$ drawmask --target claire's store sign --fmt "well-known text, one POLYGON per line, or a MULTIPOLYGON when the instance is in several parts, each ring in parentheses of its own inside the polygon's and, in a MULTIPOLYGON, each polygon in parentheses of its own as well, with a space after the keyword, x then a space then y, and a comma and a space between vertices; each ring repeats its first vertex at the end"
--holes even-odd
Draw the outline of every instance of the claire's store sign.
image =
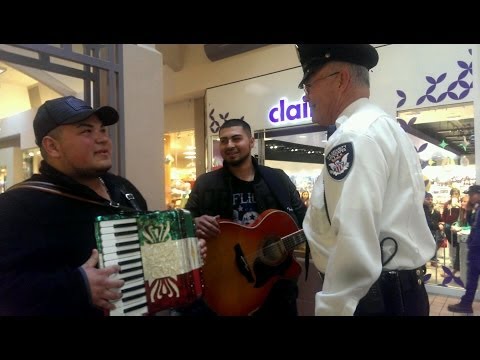
POLYGON ((295 123, 297 122, 311 119, 310 109, 304 95, 301 100, 296 102, 291 102, 286 98, 281 98, 277 104, 270 108, 268 116, 269 122, 273 124, 277 124, 284 122, 290 122, 295 123))

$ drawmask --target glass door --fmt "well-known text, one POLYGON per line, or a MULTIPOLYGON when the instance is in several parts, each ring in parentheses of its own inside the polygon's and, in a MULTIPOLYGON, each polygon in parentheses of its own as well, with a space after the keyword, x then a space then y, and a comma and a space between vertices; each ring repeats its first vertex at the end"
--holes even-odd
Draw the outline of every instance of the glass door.
POLYGON ((476 183, 474 121, 474 113, 473 102, 412 109, 398 112, 399 123, 409 135, 418 153, 422 166, 426 190, 433 198, 433 210, 441 214, 440 223, 444 223, 444 231, 438 230, 431 231, 437 241, 437 253, 427 265, 427 275, 424 281, 428 284, 454 288, 463 288, 466 282, 468 248, 466 242, 470 230, 465 220, 468 197, 464 192, 471 185, 476 183))

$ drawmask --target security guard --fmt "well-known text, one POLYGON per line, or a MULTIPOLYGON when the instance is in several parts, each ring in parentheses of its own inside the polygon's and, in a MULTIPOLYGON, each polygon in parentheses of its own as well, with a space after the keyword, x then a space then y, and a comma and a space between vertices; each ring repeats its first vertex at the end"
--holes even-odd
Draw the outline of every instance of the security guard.
POLYGON ((434 254, 435 242, 427 225, 422 207, 425 190, 419 158, 406 133, 392 117, 369 100, 369 70, 378 63, 378 52, 369 44, 299 44, 297 50, 304 74, 299 87, 304 89, 311 111, 313 122, 326 127, 337 126, 325 146, 325 167, 315 184, 309 207, 303 225, 312 253, 314 263, 324 275, 323 289, 315 295, 315 315, 429 315, 428 296, 422 281, 424 265, 434 254))

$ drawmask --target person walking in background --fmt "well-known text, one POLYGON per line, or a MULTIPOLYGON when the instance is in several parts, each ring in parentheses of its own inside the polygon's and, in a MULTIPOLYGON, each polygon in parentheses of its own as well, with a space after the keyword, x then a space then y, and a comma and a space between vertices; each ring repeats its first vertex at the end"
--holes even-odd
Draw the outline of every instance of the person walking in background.
POLYGON ((422 206, 425 190, 420 162, 414 147, 407 135, 393 118, 369 100, 369 71, 378 63, 378 52, 369 44, 297 44, 297 50, 304 75, 300 83, 310 107, 313 122, 325 127, 336 125, 336 131, 329 137, 325 149, 325 167, 315 183, 303 225, 316 267, 324 274, 323 288, 315 296, 315 315, 429 315, 429 303, 423 280, 423 267, 435 252, 435 242, 426 221, 422 206))
POLYGON ((467 241, 468 250, 467 261, 467 275, 465 293, 462 297, 459 303, 447 305, 450 312, 473 314, 473 309, 472 305, 474 301, 480 275, 480 224, 479 220, 480 192, 480 185, 472 185, 466 192, 469 196, 469 203, 471 204, 472 212, 470 217, 469 215, 469 222, 471 226, 471 231, 467 241))
MULTIPOLYGON (((118 111, 107 105, 94 110, 82 100, 68 96, 47 101, 39 107, 33 122, 35 139, 43 157, 38 174, 11 188, 0 196, 0 316, 11 315, 46 316, 104 316, 104 310, 111 310, 116 307, 110 302, 122 298, 119 289, 125 282, 110 275, 119 273, 120 267, 116 265, 98 269, 99 254, 96 248, 94 221, 97 216, 117 214, 121 211, 147 211, 147 203, 137 188, 128 180, 109 172, 112 166, 112 143, 106 128, 118 122, 119 116, 118 111)), ((205 255, 206 247, 202 240, 202 250, 205 255)))
POLYGON ((431 193, 426 192, 425 194, 423 207, 428 226, 435 240, 436 244, 436 248, 435 253, 431 260, 431 265, 437 267, 438 265, 437 252, 440 247, 441 243, 445 237, 443 231, 443 223, 440 222, 441 215, 439 211, 434 208, 433 197, 431 193))
POLYGON ((451 225, 451 231, 457 235, 457 242, 454 247, 455 254, 453 264, 454 275, 458 277, 458 273, 460 270, 460 246, 458 242, 458 233, 462 231, 466 230, 470 231, 470 225, 468 221, 468 216, 471 211, 469 201, 469 194, 464 194, 460 199, 460 209, 459 216, 456 222, 451 225))
POLYGON ((459 215, 460 211, 460 190, 456 188, 452 188, 450 191, 450 199, 444 204, 441 219, 444 228, 443 230, 448 241, 449 247, 449 255, 452 268, 455 261, 455 249, 458 245, 457 236, 456 232, 451 232, 451 225, 458 220, 459 215))
POLYGON ((301 194, 301 198, 305 205, 306 206, 308 207, 309 203, 310 195, 308 191, 303 191, 301 194))
MULTIPOLYGON (((197 237, 208 240, 220 236, 220 228, 217 219, 229 219, 239 224, 248 225, 255 221, 260 214, 269 209, 275 209, 282 210, 288 213, 300 228, 305 215, 306 209, 294 184, 283 170, 260 165, 251 154, 254 144, 254 138, 249 124, 242 119, 226 120, 219 130, 220 150, 223 161, 223 167, 214 171, 200 175, 197 179, 185 207, 195 218, 197 237)), ((274 285, 262 306, 252 316, 297 316, 297 302, 298 290, 296 279, 280 279, 274 285)), ((176 315, 215 315, 202 300, 190 307, 175 310, 176 315)), ((214 258, 216 254, 209 254, 214 258)))

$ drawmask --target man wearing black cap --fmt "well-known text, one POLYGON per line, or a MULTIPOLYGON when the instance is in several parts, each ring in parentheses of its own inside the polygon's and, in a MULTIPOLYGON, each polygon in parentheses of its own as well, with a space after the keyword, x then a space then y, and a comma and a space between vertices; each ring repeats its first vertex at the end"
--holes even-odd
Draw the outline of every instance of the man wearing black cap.
POLYGON ((473 209, 471 216, 469 218, 469 222, 471 226, 471 231, 467 241, 468 250, 467 263, 467 267, 466 292, 462 297, 460 302, 456 304, 452 304, 448 305, 448 310, 452 312, 470 314, 474 312, 472 305, 474 301, 480 275, 480 231, 478 219, 480 199, 480 185, 472 185, 465 193, 469 195, 469 204, 473 209))
POLYGON ((422 267, 434 254, 435 242, 425 220, 423 201, 425 190, 420 163, 413 145, 396 121, 369 100, 369 71, 378 63, 378 52, 369 44, 298 44, 297 49, 304 75, 299 86, 304 89, 311 111, 313 122, 326 127, 337 127, 325 146, 325 165, 323 173, 316 182, 303 226, 311 248, 313 259, 318 269, 325 274, 322 291, 316 294, 315 315, 429 315, 428 297, 422 279, 422 267))
POLYGON ((94 234, 94 220, 96 216, 118 213, 120 207, 138 210, 147 210, 147 204, 140 192, 127 180, 108 172, 112 165, 112 145, 106 126, 115 124, 119 119, 118 111, 108 105, 95 110, 82 100, 69 96, 47 101, 39 108, 33 122, 35 137, 43 157, 38 174, 10 189, 0 196, 0 315, 71 315, 92 316, 103 315, 105 309, 115 308, 110 301, 121 297, 117 290, 124 282, 109 276, 119 271, 119 266, 110 266, 103 269, 96 268, 98 257, 94 234), (31 188, 33 183, 38 188, 31 188))

